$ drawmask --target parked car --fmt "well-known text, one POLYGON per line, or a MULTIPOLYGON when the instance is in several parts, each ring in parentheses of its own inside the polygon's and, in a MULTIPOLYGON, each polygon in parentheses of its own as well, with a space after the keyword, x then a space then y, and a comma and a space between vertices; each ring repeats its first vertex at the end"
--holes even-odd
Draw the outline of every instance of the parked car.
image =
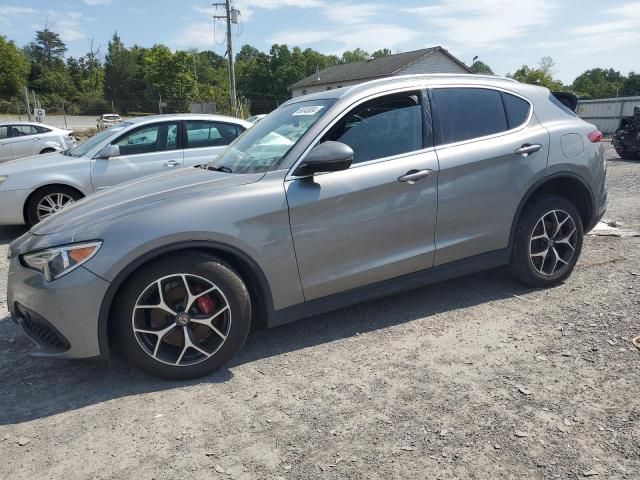
POLYGON ((2 122, 0 125, 0 163, 17 158, 66 150, 73 147, 77 143, 71 130, 66 130, 47 125, 34 122, 2 122))
POLYGON ((97 118, 96 122, 96 128, 99 130, 103 130, 120 123, 123 121, 119 114, 104 114, 97 118))
POLYGON ((13 317, 38 345, 37 355, 62 358, 107 357, 113 345, 134 365, 163 378, 182 379, 203 376, 225 365, 240 349, 251 327, 274 326, 383 295, 493 267, 510 265, 520 280, 534 287, 552 286, 568 279, 580 255, 584 233, 592 228, 605 211, 607 192, 605 186, 606 165, 600 132, 563 105, 547 89, 496 77, 420 75, 385 79, 292 99, 248 130, 206 168, 186 168, 172 174, 161 174, 130 182, 92 196, 47 219, 11 244, 7 302, 13 317))
POLYGON ((254 115, 248 118, 247 121, 253 124, 257 123, 260 120, 267 116, 266 114, 257 114, 259 115, 254 115))
POLYGON ((248 122, 235 118, 221 116, 184 114, 142 117, 128 120, 99 133, 73 148, 44 157, 29 157, 0 164, 0 224, 34 224, 81 198, 89 194, 131 179, 154 173, 210 162, 241 133, 252 125, 248 122))

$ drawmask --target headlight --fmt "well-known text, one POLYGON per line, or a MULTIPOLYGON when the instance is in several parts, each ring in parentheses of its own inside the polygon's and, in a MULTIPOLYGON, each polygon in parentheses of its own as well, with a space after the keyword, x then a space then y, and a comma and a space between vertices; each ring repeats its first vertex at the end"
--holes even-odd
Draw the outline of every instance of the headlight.
POLYGON ((6 181, 8 177, 6 176, 0 176, 0 186, 6 181))
POLYGON ((52 248, 31 253, 25 254, 21 258, 23 264, 27 267, 42 273, 47 281, 52 281, 65 275, 81 265, 94 256, 102 245, 101 241, 75 244, 52 248))

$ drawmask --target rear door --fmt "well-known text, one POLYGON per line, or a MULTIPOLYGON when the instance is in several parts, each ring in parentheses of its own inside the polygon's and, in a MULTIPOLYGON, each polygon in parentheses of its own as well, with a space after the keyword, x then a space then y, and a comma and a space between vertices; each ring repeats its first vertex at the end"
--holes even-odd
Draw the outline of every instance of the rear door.
POLYGON ((488 87, 449 87, 433 88, 430 92, 436 128, 436 149, 441 170, 438 181, 438 217, 435 266, 475 255, 507 248, 513 219, 521 199, 532 184, 544 175, 547 164, 549 145, 549 133, 536 119, 530 101, 514 93, 488 87))
POLYGON ((0 162, 9 160, 13 158, 11 144, 11 140, 9 137, 9 126, 0 126, 0 162))
POLYGON ((419 91, 378 97, 353 108, 342 117, 321 140, 339 141, 352 147, 355 154, 353 164, 348 170, 316 175, 310 178, 289 178, 285 183, 292 232, 305 299, 310 300, 432 267, 434 255, 434 236, 437 206, 437 158, 431 144, 431 130, 424 127, 421 105, 425 99, 419 91))
POLYGON ((13 158, 17 158, 34 155, 38 154, 41 150, 42 142, 38 131, 35 126, 18 124, 9 126, 11 139, 10 140, 13 158))
POLYGON ((185 127, 184 146, 184 162, 185 166, 189 166, 205 164, 215 159, 245 128, 233 124, 221 122, 202 120, 192 120, 184 122, 185 127))
POLYGON ((92 182, 95 190, 103 189, 132 179, 177 168, 183 166, 183 154, 179 146, 180 138, 178 121, 149 124, 144 125, 129 131, 114 139, 111 144, 120 146, 120 156, 104 159, 92 159, 92 182))

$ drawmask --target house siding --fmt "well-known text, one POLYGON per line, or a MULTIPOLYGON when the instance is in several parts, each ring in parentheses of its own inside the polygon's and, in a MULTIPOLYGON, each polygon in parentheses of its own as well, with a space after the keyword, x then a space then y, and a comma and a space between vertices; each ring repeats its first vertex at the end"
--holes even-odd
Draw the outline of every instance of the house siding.
MULTIPOLYGON (((421 74, 440 73, 469 73, 466 69, 440 52, 434 52, 420 60, 403 68, 394 74, 395 75, 421 74)), ((371 80, 371 77, 358 80, 348 81, 333 83, 324 83, 292 89, 292 97, 297 97, 305 94, 309 94, 327 90, 327 86, 332 89, 354 85, 371 80)))

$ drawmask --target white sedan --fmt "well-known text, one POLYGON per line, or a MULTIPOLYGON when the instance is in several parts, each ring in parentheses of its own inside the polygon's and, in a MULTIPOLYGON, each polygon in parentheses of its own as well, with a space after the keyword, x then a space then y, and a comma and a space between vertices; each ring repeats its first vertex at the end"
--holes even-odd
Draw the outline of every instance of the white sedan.
POLYGON ((4 122, 0 124, 0 163, 17 158, 41 154, 67 150, 71 148, 77 143, 71 130, 64 130, 51 126, 33 122, 4 122))

